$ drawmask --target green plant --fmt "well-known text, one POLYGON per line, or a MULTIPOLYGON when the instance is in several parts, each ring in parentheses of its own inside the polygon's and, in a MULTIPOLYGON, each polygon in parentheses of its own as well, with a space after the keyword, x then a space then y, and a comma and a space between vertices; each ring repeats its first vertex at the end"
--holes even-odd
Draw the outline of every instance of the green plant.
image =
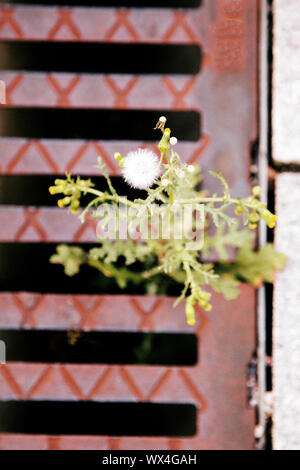
POLYGON ((90 179, 73 178, 67 173, 65 179, 56 179, 54 185, 49 188, 51 194, 64 194, 58 202, 59 207, 68 207, 74 213, 78 213, 81 195, 93 195, 92 199, 78 216, 83 223, 88 212, 99 221, 102 237, 99 241, 99 246, 86 252, 80 247, 60 245, 49 261, 63 265, 67 276, 75 275, 84 263, 97 269, 106 276, 114 277, 120 287, 125 288, 128 282, 138 283, 146 279, 155 279, 159 273, 170 277, 183 285, 182 292, 175 305, 185 298, 187 322, 191 325, 195 323, 195 304, 199 305, 206 310, 211 310, 211 293, 204 288, 209 286, 229 300, 238 296, 240 282, 247 282, 257 286, 264 282, 273 282, 273 271, 282 269, 285 262, 285 255, 275 252, 272 244, 268 244, 255 251, 255 229, 260 219, 264 220, 270 228, 275 228, 276 218, 260 200, 262 189, 258 186, 252 187, 252 194, 245 198, 232 198, 228 185, 221 173, 209 172, 219 180, 223 188, 223 195, 209 194, 198 189, 202 176, 200 166, 184 164, 173 148, 177 140, 165 126, 166 118, 161 117, 156 126, 163 134, 158 146, 160 159, 150 150, 140 149, 123 157, 119 152, 114 155, 127 182, 132 186, 146 191, 146 198, 130 200, 118 194, 113 186, 102 159, 98 157, 98 167, 107 181, 107 191, 97 190, 90 179), (202 209, 202 225, 200 231, 203 237, 191 237, 190 231, 178 237, 174 236, 178 223, 174 209, 188 206, 192 207, 193 215, 189 229, 193 230, 197 225, 195 209, 202 209), (104 231, 110 224, 112 216, 118 212, 117 235, 110 239, 103 236, 104 231), (127 230, 135 235, 130 239, 120 239, 122 218, 126 218, 127 230), (218 254, 218 263, 204 261, 213 253, 218 254), (234 248, 236 255, 234 261, 229 261, 228 247, 234 248), (162 236, 161 229, 164 225, 171 228, 169 237, 162 236), (131 267, 138 261, 144 268, 138 272, 131 267), (156 228, 155 237, 149 235, 149 227, 156 228), (124 258, 122 267, 117 261, 124 258))

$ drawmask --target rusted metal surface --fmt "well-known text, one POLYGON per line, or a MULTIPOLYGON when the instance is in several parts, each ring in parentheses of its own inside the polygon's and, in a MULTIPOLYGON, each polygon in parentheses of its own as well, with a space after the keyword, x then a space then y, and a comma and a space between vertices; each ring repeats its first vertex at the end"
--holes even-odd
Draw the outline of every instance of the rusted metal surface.
POLYGON ((82 224, 77 216, 75 216, 68 211, 57 208, 48 208, 0 206, 0 242, 74 242, 96 242, 97 238, 96 231, 97 221, 87 216, 86 222, 82 224))
MULTIPOLYGON (((1 173, 8 174, 45 174, 70 172, 77 174, 91 174, 96 173, 94 167, 97 155, 101 155, 107 166, 108 171, 112 175, 117 175, 119 172, 119 168, 112 156, 116 150, 125 155, 131 150, 140 147, 151 146, 151 144, 142 142, 108 141, 94 142, 46 140, 30 141, 21 138, 13 139, 3 137, 0 140, 1 155, 0 166, 1 173)), ((180 155, 183 160, 190 163, 196 162, 209 143, 209 137, 204 135, 199 143, 186 142, 178 143, 177 148, 180 155)), ((157 146, 152 143, 153 150, 157 151, 157 146)))
POLYGON ((173 310, 172 305, 174 299, 162 297, 98 296, 71 296, 5 293, 0 295, 1 315, 0 328, 43 328, 55 329, 80 328, 86 330, 99 330, 177 332, 194 332, 198 337, 198 363, 193 367, 84 365, 53 365, 26 363, 8 363, 0 368, 0 400, 23 399, 60 399, 110 401, 140 401, 166 403, 193 403, 197 408, 197 435, 191 438, 144 438, 124 437, 112 438, 107 436, 91 437, 58 437, 34 436, 31 441, 28 436, 22 442, 22 436, 2 434, 0 444, 1 449, 28 447, 33 448, 80 449, 97 448, 207 449, 252 449, 254 414, 253 409, 247 409, 245 380, 247 363, 254 347, 254 289, 243 285, 240 297, 228 303, 220 295, 214 294, 212 313, 208 314, 198 310, 196 327, 189 327, 185 322, 184 306, 179 306, 173 310))
MULTIPOLYGON (((173 310, 173 299, 156 297, 104 296, 69 296, 20 293, 0 293, 0 328, 76 328, 87 330, 195 332, 198 337, 199 363, 194 367, 75 365, 53 365, 22 363, 10 363, 0 367, 0 399, 77 399, 176 402, 194 403, 197 407, 197 434, 193 438, 81 436, 0 435, 0 449, 251 449, 253 444, 254 413, 246 405, 246 367, 254 348, 254 323, 255 301, 253 288, 243 285, 241 297, 228 303, 218 295, 213 295, 213 310, 209 315, 199 310, 196 329, 186 325, 183 305, 173 310)), ((193 110, 201 113, 201 139, 197 142, 179 142, 176 148, 185 161, 200 163, 203 168, 224 172, 235 195, 247 195, 249 188, 250 144, 257 136, 256 107, 257 0, 214 0, 205 2, 196 10, 28 7, 0 7, 0 39, 90 41, 174 44, 198 44, 203 50, 202 68, 196 76, 166 75, 102 75, 1 71, 0 78, 7 82, 7 106, 94 107, 122 109, 193 110)), ((123 154, 146 143, 130 141, 34 140, 1 136, 0 141, 0 172, 5 174, 60 173, 97 174, 94 166, 98 153, 103 157, 112 176, 119 173, 112 156, 117 149, 123 154)), ((0 241, 95 241, 95 229, 93 221, 81 226, 76 218, 59 209, 11 207, 1 206, 0 211, 0 241)), ((215 189, 210 178, 207 187, 215 189)))

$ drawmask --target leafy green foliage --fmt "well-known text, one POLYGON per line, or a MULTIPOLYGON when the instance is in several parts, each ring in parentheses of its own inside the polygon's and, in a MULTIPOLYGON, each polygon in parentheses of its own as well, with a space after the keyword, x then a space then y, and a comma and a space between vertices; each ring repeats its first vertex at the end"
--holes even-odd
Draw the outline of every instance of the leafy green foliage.
POLYGON ((278 270, 282 270, 286 261, 286 257, 284 254, 276 252, 273 245, 269 243, 261 247, 258 251, 254 251, 250 243, 245 243, 239 250, 235 261, 228 266, 228 271, 235 275, 234 276, 254 285, 257 286, 264 282, 273 283, 274 272, 278 270))
POLYGON ((54 264, 62 264, 64 267, 65 275, 72 276, 78 273, 81 265, 85 262, 85 252, 79 247, 75 247, 62 244, 57 247, 57 253, 51 256, 50 262, 54 264))
POLYGON ((214 234, 210 235, 206 234, 205 241, 203 248, 203 254, 208 255, 212 253, 214 249, 221 260, 227 260, 229 256, 227 249, 229 247, 239 248, 249 243, 253 244, 254 240, 254 233, 250 230, 246 228, 240 228, 238 223, 230 224, 226 225, 226 221, 222 221, 216 229, 214 234))

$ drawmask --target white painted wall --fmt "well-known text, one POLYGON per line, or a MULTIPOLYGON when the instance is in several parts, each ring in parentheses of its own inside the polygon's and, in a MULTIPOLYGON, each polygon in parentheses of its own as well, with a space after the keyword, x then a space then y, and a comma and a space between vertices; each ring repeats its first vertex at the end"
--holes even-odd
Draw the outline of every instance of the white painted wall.
MULTIPOLYGON (((273 428, 273 448, 279 450, 289 449, 300 450, 300 173, 290 171, 278 174, 276 182, 276 206, 278 221, 275 238, 276 249, 288 255, 288 262, 284 271, 277 274, 274 291, 273 348, 273 379, 274 401, 273 428)), ((273 4, 274 12, 274 37, 273 50, 274 58, 273 81, 273 137, 272 141, 273 149, 273 157, 277 164, 300 164, 300 0, 274 0, 273 4)))

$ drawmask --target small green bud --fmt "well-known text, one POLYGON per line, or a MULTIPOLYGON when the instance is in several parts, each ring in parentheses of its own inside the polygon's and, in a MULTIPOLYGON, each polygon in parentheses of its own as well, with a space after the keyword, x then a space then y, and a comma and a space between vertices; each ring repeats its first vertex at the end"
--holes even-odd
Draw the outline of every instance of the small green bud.
POLYGON ((49 189, 50 194, 52 195, 56 194, 56 187, 54 186, 50 186, 49 189))
POLYGON ((271 212, 267 209, 265 209, 260 212, 261 216, 263 219, 267 224, 269 228, 274 228, 276 224, 276 215, 271 212))
POLYGON ((167 118, 165 116, 161 116, 154 129, 154 130, 159 129, 164 130, 165 122, 166 124, 167 118))
POLYGON ((114 155, 114 157, 117 161, 118 164, 121 169, 123 166, 124 157, 118 152, 117 151, 114 155))
POLYGON ((243 213, 243 209, 239 206, 237 206, 235 210, 235 214, 237 215, 241 215, 243 213))
POLYGON ((211 311, 212 309, 212 305, 207 302, 204 306, 203 304, 203 308, 207 311, 211 311))
POLYGON ((61 185, 65 185, 67 184, 66 180, 60 179, 55 179, 54 183, 56 186, 61 185))
POLYGON ((86 189, 94 186, 90 179, 85 179, 77 178, 76 184, 78 188, 74 188, 73 193, 75 196, 79 196, 80 195, 80 191, 84 191, 86 189))
POLYGON ((74 215, 75 214, 78 212, 79 205, 80 207, 80 203, 79 199, 73 199, 71 205, 71 211, 74 215))
POLYGON ((187 297, 186 306, 185 312, 186 310, 187 323, 192 326, 193 325, 195 324, 195 313, 194 304, 195 302, 192 296, 187 297))
POLYGON ((74 188, 72 187, 70 187, 66 189, 65 188, 64 193, 66 195, 72 195, 74 192, 74 188))
POLYGON ((166 128, 163 133, 163 135, 158 145, 159 150, 163 153, 167 152, 169 150, 170 146, 170 136, 171 132, 169 128, 166 128))
POLYGON ((249 216, 249 222, 252 224, 256 224, 259 220, 259 216, 257 212, 252 212, 249 216))
POLYGON ((253 285, 257 288, 261 286, 263 282, 263 280, 262 276, 258 274, 259 275, 256 275, 253 281, 253 285))
POLYGON ((62 193, 65 191, 65 187, 67 186, 64 185, 60 185, 56 186, 51 186, 49 187, 49 191, 51 195, 62 193))
POLYGON ((258 185, 257 185, 253 187, 252 190, 252 194, 256 197, 260 197, 262 193, 262 188, 258 185))
POLYGON ((58 202, 57 203, 60 208, 62 208, 67 205, 70 204, 71 200, 71 197, 65 197, 65 198, 58 200, 58 202))

